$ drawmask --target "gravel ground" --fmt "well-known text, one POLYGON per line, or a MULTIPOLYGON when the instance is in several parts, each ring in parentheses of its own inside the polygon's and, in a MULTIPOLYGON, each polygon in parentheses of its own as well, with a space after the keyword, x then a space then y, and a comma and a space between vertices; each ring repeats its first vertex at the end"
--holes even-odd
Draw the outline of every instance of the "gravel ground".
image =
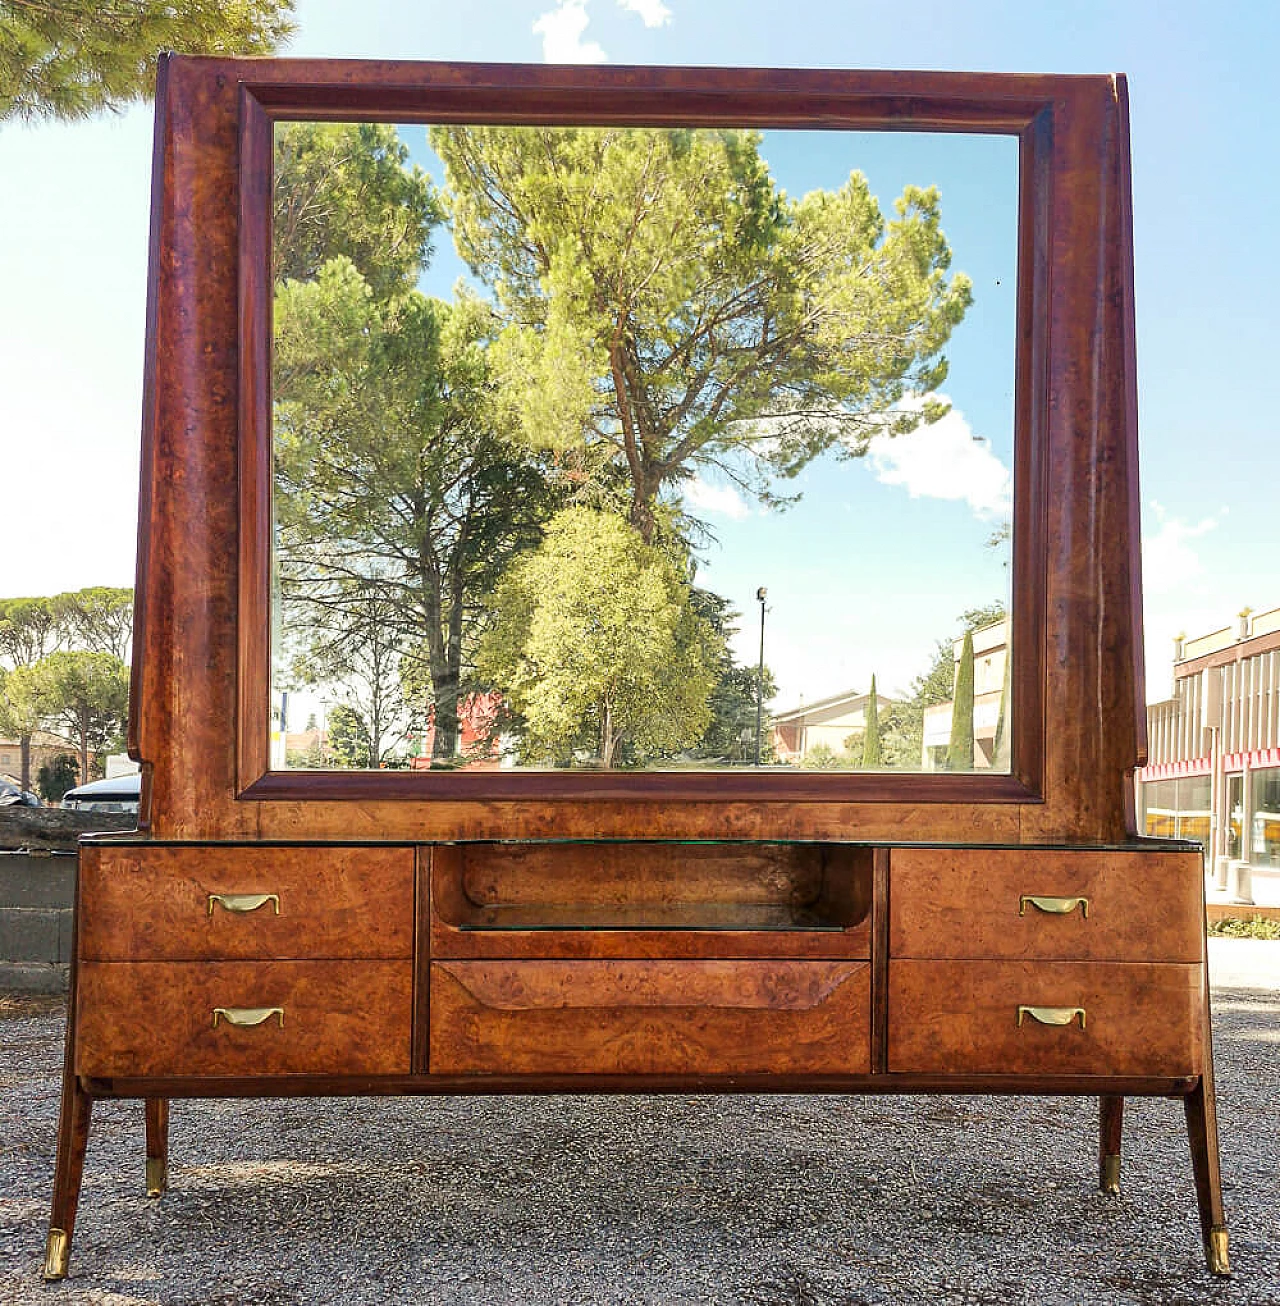
POLYGON ((54 1155, 62 1026, 61 1004, 47 999, 0 1000, 0 1302, 21 1306, 213 1306, 438 1303, 740 1303, 744 1306, 852 1306, 873 1303, 1195 1306, 1280 1304, 1280 1054, 1280 991, 1219 988, 1214 999, 1223 1165, 1235 1281, 1213 1280, 1203 1265, 1182 1112, 1178 1102, 1140 1099, 1127 1103, 1124 1195, 1110 1198, 1097 1191, 1093 1100, 1036 1098, 749 1096, 348 1099, 175 1103, 171 1128, 171 1192, 159 1203, 142 1196, 142 1105, 134 1101, 96 1104, 69 1280, 53 1286, 39 1282, 54 1155))

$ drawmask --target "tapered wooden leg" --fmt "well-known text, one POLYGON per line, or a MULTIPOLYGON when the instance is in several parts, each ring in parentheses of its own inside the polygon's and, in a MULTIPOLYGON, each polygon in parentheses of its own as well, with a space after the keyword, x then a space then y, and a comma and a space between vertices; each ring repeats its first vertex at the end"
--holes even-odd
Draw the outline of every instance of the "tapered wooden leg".
POLYGON ((66 1278, 72 1236, 77 1212, 93 1100, 84 1093, 71 1067, 73 1036, 69 1031, 61 1102, 52 1204, 43 1275, 48 1282, 66 1278))
POLYGON ((1099 1183, 1102 1191, 1111 1194, 1118 1194, 1120 1190, 1120 1180, 1124 1100, 1122 1096, 1104 1095, 1099 1098, 1099 1183))
POLYGON ((1225 1214, 1222 1195, 1216 1110, 1211 1073, 1203 1077, 1195 1090, 1184 1098, 1186 1118, 1204 1248, 1208 1267, 1213 1274, 1226 1277, 1231 1275, 1225 1214))
POLYGON ((148 1098, 145 1102, 146 1140, 146 1190, 148 1198, 159 1198, 167 1190, 169 1101, 162 1098, 148 1098))

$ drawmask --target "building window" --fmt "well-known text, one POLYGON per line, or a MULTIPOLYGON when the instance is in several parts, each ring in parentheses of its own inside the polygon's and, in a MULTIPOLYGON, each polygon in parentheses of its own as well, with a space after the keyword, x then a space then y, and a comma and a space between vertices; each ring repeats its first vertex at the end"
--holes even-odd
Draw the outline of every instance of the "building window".
POLYGON ((1250 776, 1252 827, 1248 858, 1253 866, 1280 869, 1280 767, 1254 770, 1250 776))
POLYGON ((1146 835, 1164 838, 1176 838, 1197 841, 1207 848, 1210 836, 1211 776, 1205 775, 1153 781, 1142 784, 1144 828, 1146 835))

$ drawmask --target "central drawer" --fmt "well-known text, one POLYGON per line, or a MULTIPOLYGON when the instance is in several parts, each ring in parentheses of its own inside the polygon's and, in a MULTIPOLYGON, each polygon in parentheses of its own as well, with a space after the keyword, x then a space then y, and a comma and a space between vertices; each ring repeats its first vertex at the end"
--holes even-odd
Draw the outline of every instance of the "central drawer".
POLYGON ((433 1074, 629 1074, 867 1073, 870 1065, 870 966, 867 962, 687 961, 441 961, 430 967, 430 1069, 433 1074))

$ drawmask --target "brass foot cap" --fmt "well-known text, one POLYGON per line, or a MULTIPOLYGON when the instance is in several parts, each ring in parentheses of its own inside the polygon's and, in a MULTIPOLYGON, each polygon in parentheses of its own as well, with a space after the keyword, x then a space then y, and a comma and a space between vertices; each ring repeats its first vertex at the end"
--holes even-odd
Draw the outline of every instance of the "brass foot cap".
POLYGON ((67 1275, 69 1259, 69 1236, 66 1231, 56 1228, 50 1228, 47 1239, 45 1262, 43 1272, 43 1279, 50 1282, 64 1279, 67 1275))
POLYGON ((146 1191, 148 1198, 160 1198, 167 1189, 167 1164, 164 1158, 148 1157, 146 1161, 146 1191))
POLYGON ((1230 1265, 1228 1247, 1228 1232, 1225 1226, 1215 1226, 1211 1230, 1206 1243, 1206 1253, 1209 1269, 1214 1275, 1231 1278, 1232 1272, 1230 1265))
POLYGON ((1113 1195, 1120 1195, 1120 1181, 1121 1159, 1120 1154, 1110 1154, 1104 1156, 1101 1161, 1100 1172, 1100 1186, 1103 1192, 1113 1195))

